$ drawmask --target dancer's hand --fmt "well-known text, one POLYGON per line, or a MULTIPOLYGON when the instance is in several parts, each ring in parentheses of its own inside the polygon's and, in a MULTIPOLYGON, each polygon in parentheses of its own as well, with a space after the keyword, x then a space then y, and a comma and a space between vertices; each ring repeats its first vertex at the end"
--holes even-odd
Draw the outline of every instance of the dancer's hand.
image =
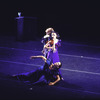
POLYGON ((36 56, 31 56, 30 59, 32 59, 36 58, 36 56))
POLYGON ((49 85, 54 85, 54 82, 50 82, 49 85))

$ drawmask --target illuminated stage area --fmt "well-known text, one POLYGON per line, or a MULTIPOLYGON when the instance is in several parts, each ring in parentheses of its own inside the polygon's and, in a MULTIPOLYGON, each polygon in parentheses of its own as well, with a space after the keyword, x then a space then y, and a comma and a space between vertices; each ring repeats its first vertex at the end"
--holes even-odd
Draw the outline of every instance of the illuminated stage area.
POLYGON ((67 42, 68 41, 62 41, 62 45, 59 49, 58 52, 59 50, 60 61, 62 62, 62 66, 61 70, 64 80, 53 86, 49 86, 41 84, 32 85, 31 83, 24 83, 24 82, 7 78, 7 75, 10 75, 22 73, 29 72, 43 65, 44 64, 42 60, 38 59, 30 60, 30 56, 35 55, 41 55, 42 45, 40 40, 36 41, 27 41, 25 42, 17 41, 16 42, 14 37, 9 37, 5 36, 7 37, 2 37, 0 40, 0 98, 13 100, 19 100, 19 99, 23 100, 38 99, 71 99, 100 99, 100 51, 100 47, 98 46, 87 45, 83 44, 67 42))
MULTIPOLYGON (((47 1, 39 0, 21 1, 15 0, 11 1, 7 0, 1 0, 0 3, 0 60, 0 100, 36 100, 40 99, 46 100, 50 99, 51 100, 64 100, 62 99, 68 100, 73 99, 71 100, 92 99, 100 99, 100 25, 99 21, 100 19, 99 14, 100 10, 100 3, 96 1, 79 1, 73 0, 75 1, 65 0, 66 1, 59 0, 47 1), (58 48, 56 44, 56 46, 58 49, 55 54, 50 52, 50 55, 53 61, 58 61, 60 56, 60 60, 62 63, 61 71, 64 79, 59 82, 53 86, 45 85, 41 82, 40 84, 33 84, 30 82, 26 82, 17 80, 10 77, 12 75, 24 73, 32 71, 45 64, 42 59, 30 59, 30 56, 42 55, 43 43, 40 43, 42 39, 46 33, 51 35, 48 40, 54 39, 55 33, 59 34, 58 36, 61 40, 61 47, 58 48), (47 27, 55 29, 50 33, 46 32, 47 27), (57 55, 59 51, 59 56, 57 55)), ((57 39, 55 39, 57 43, 57 39)), ((55 48, 52 49, 55 50, 55 48)), ((54 44, 49 44, 52 45, 54 44)))

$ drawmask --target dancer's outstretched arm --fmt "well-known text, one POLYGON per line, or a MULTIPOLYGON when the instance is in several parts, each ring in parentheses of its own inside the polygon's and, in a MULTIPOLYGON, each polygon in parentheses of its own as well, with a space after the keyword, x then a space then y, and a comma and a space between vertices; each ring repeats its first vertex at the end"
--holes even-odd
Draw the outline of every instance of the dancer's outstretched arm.
POLYGON ((58 79, 53 82, 50 82, 49 85, 53 85, 57 83, 57 82, 61 80, 59 75, 56 76, 57 78, 58 79))
POLYGON ((49 49, 54 49, 54 44, 53 42, 53 46, 50 46, 51 41, 47 42, 44 46, 44 48, 49 49))
POLYGON ((30 59, 39 58, 41 58, 46 62, 47 59, 43 56, 41 55, 37 55, 39 56, 31 56, 30 59))

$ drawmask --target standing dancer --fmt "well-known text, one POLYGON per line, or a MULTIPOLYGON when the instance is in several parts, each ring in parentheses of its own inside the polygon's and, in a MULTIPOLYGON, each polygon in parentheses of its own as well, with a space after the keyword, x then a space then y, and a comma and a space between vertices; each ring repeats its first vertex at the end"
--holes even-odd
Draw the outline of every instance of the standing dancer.
POLYGON ((45 55, 43 56, 47 58, 48 53, 48 49, 44 48, 44 46, 48 41, 52 40, 51 33, 55 31, 54 30, 53 28, 48 28, 45 30, 46 34, 42 39, 41 43, 43 43, 43 48, 42 53, 45 55))
POLYGON ((44 46, 44 48, 48 49, 49 52, 48 53, 47 58, 50 58, 51 59, 53 63, 58 62, 59 62, 58 48, 60 46, 61 46, 60 40, 58 39, 57 38, 57 34, 53 32, 51 35, 52 36, 52 40, 48 41, 44 46))

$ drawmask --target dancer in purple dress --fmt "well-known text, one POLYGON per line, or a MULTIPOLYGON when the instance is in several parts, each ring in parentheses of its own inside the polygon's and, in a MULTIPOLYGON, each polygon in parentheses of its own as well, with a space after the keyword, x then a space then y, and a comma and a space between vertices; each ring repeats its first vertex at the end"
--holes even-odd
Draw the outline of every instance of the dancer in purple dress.
POLYGON ((54 31, 51 35, 52 36, 52 40, 48 41, 44 46, 44 48, 48 49, 47 59, 48 58, 50 58, 53 63, 61 61, 59 59, 58 51, 58 47, 61 46, 61 40, 57 39, 57 35, 54 31))
POLYGON ((12 76, 13 79, 18 79, 16 80, 27 82, 28 81, 32 83, 33 85, 38 83, 40 86, 40 83, 51 85, 53 85, 57 83, 57 82, 61 80, 59 75, 59 71, 58 70, 61 66, 62 65, 61 62, 57 62, 53 64, 50 59, 47 59, 43 56, 31 56, 31 59, 38 58, 42 58, 45 62, 44 66, 42 66, 38 68, 37 69, 30 72, 24 73, 19 74, 15 75, 12 76))

